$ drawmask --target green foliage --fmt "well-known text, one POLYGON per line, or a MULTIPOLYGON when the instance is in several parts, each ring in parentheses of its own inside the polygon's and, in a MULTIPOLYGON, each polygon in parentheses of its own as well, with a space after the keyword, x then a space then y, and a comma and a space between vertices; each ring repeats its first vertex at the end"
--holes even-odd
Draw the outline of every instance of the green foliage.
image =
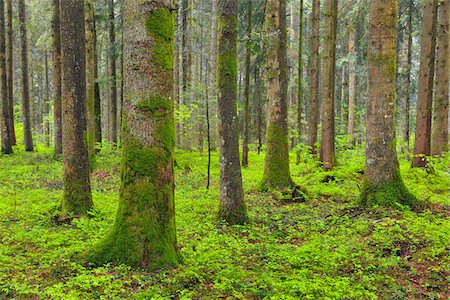
POLYGON ((242 171, 249 221, 245 226, 230 226, 216 223, 216 212, 219 195, 219 156, 215 151, 212 157, 212 180, 210 189, 206 193, 206 155, 190 152, 177 152, 176 181, 176 212, 177 236, 182 262, 176 269, 148 272, 123 265, 92 266, 87 261, 87 253, 110 231, 117 208, 120 161, 117 150, 105 144, 97 158, 97 168, 92 174, 92 191, 96 209, 89 216, 56 225, 52 219, 62 194, 62 164, 52 159, 52 149, 38 146, 35 153, 25 153, 22 146, 16 147, 14 156, 0 156, 0 240, 0 298, 31 299, 167 299, 173 297, 184 299, 200 298, 211 299, 445 299, 449 284, 448 273, 449 267, 448 244, 450 196, 449 153, 441 159, 429 160, 433 170, 411 169, 408 161, 401 161, 401 173, 406 187, 420 200, 428 199, 430 205, 420 212, 382 208, 361 209, 357 205, 364 169, 364 151, 360 148, 338 151, 339 165, 331 171, 324 171, 306 151, 302 151, 299 162, 295 164, 296 152, 291 152, 291 174, 296 183, 308 188, 309 200, 303 203, 283 202, 280 193, 260 193, 258 187, 261 181, 264 156, 250 151, 249 167, 242 171))

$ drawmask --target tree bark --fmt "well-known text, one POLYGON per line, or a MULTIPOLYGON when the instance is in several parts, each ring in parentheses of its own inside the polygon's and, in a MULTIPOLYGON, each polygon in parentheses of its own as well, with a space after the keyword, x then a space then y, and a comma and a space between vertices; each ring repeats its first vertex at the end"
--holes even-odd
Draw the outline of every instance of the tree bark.
MULTIPOLYGON (((95 124, 95 141, 99 148, 101 147, 102 139, 102 121, 101 100, 101 96, 99 82, 97 81, 99 77, 99 59, 98 54, 100 51, 98 44, 97 27, 95 13, 94 16, 94 24, 93 22, 94 30, 94 76, 95 80, 94 87, 94 102, 95 124)), ((96 150, 99 151, 99 149, 96 150)))
POLYGON ((414 156, 412 162, 412 167, 426 167, 427 163, 426 156, 430 156, 431 139, 432 105, 434 74, 436 37, 437 9, 438 0, 424 0, 422 27, 419 84, 416 121, 416 127, 414 149, 414 156))
POLYGON ((325 40, 326 40, 323 61, 323 72, 322 101, 322 129, 321 142, 320 159, 324 168, 328 170, 333 168, 335 165, 335 87, 335 60, 336 42, 337 6, 338 0, 325 0, 325 29, 326 33, 325 40))
POLYGON ((396 87, 396 69, 397 21, 397 0, 371 0, 370 4, 368 54, 368 84, 366 130, 366 161, 365 180, 362 188, 360 201, 363 206, 382 206, 399 207, 399 203, 403 205, 413 205, 415 200, 405 187, 401 178, 396 150, 395 121, 396 87))
POLYGON ((348 82, 346 79, 347 73, 346 71, 347 67, 344 63, 342 66, 341 75, 341 90, 340 111, 340 130, 341 134, 346 132, 345 116, 345 112, 347 100, 348 86, 348 82))
POLYGON ((286 45, 287 41, 286 22, 286 0, 269 0, 266 4, 266 29, 269 36, 266 53, 268 66, 267 70, 268 92, 269 104, 268 108, 266 140, 267 150, 265 161, 262 185, 263 189, 273 188, 278 189, 283 189, 288 188, 294 185, 290 175, 289 162, 289 148, 288 135, 287 112, 287 50, 286 45))
POLYGON ((217 77, 219 96, 218 100, 219 114, 220 162, 220 197, 219 218, 226 220, 230 224, 241 224, 245 222, 247 218, 246 207, 244 203, 244 196, 242 184, 242 178, 239 157, 238 127, 236 102, 237 98, 237 28, 238 0, 218 0, 218 70, 217 77))
POLYGON ((43 105, 43 133, 45 136, 45 145, 50 148, 50 124, 49 120, 50 106, 50 89, 48 60, 48 54, 47 50, 45 50, 44 55, 45 55, 44 59, 45 73, 45 93, 43 105))
POLYGON ((85 142, 86 134, 86 82, 85 41, 85 18, 83 1, 75 0, 60 0, 61 26, 62 97, 64 101, 62 102, 63 138, 63 167, 64 187, 61 205, 62 215, 73 214, 77 215, 86 213, 92 206, 88 152, 85 142))
POLYGON ((7 92, 9 115, 9 129, 10 133, 9 134, 12 147, 16 145, 16 139, 14 117, 14 106, 13 83, 14 76, 13 63, 13 37, 12 4, 12 0, 6 0, 6 13, 7 17, 6 30, 6 61, 7 83, 7 92))
POLYGON ((356 106, 356 70, 355 63, 356 59, 355 54, 355 30, 351 22, 348 29, 349 38, 348 36, 348 66, 349 80, 348 87, 349 91, 348 112, 348 125, 347 130, 348 138, 348 142, 350 146, 354 146, 355 142, 354 134, 355 130, 356 106))
POLYGON ((313 0, 312 15, 311 43, 311 74, 310 93, 309 128, 309 145, 311 149, 312 154, 316 154, 317 133, 318 129, 319 107, 319 75, 320 71, 319 54, 319 45, 320 41, 319 36, 320 10, 320 0, 313 0))
POLYGON ((84 0, 85 10, 85 18, 86 62, 86 113, 87 124, 86 131, 86 140, 90 166, 92 171, 95 164, 95 140, 96 128, 95 121, 96 123, 95 106, 95 39, 94 16, 94 0, 84 0))
POLYGON ((10 134, 11 134, 10 125, 11 124, 10 117, 11 119, 8 99, 7 84, 6 55, 6 50, 5 43, 6 45, 5 16, 5 9, 4 0, 0 0, 0 73, 1 95, 1 122, 0 126, 1 132, 1 145, 2 153, 7 154, 12 154, 12 146, 10 134))
POLYGON ((52 22, 52 54, 53 70, 52 74, 53 78, 53 90, 54 112, 54 145, 55 149, 54 152, 55 158, 60 156, 62 153, 62 112, 61 77, 61 53, 60 18, 60 11, 59 0, 52 0, 53 7, 52 22))
POLYGON ((19 22, 20 39, 21 47, 21 67, 22 81, 21 79, 22 87, 22 112, 23 116, 24 136, 24 145, 26 151, 33 151, 32 126, 31 117, 32 119, 30 107, 34 104, 30 100, 29 80, 28 49, 28 44, 26 24, 26 9, 24 0, 18 0, 19 22))
POLYGON ((110 69, 111 83, 110 90, 111 94, 110 103, 110 142, 116 145, 117 141, 117 84, 116 77, 117 79, 116 60, 116 52, 115 29, 115 19, 114 4, 114 0, 109 0, 109 27, 110 59, 109 61, 110 65, 110 69))
POLYGON ((404 55, 402 63, 403 81, 400 87, 401 91, 400 108, 400 134, 401 138, 405 144, 402 150, 408 154, 410 149, 409 145, 410 133, 409 127, 410 127, 409 117, 410 111, 411 87, 411 75, 412 53, 412 42, 413 26, 412 22, 413 8, 413 3, 411 0, 408 6, 408 16, 406 29, 407 33, 406 45, 404 47, 404 55))
POLYGON ((439 21, 437 29, 437 42, 436 65, 436 70, 435 95, 433 136, 431 154, 437 156, 441 156, 444 152, 448 151, 448 136, 449 98, 449 33, 449 0, 441 0, 439 7, 439 21))
POLYGON ((115 222, 111 231, 92 254, 90 259, 98 264, 111 263, 125 263, 131 266, 151 270, 177 265, 176 235, 174 201, 174 156, 175 134, 174 114, 172 94, 173 84, 173 59, 174 17, 170 5, 171 1, 161 0, 125 1, 124 42, 124 71, 126 75, 124 84, 123 141, 120 199, 115 222))
POLYGON ((252 0, 247 0, 247 26, 246 30, 247 40, 246 44, 245 71, 244 96, 243 121, 243 133, 242 156, 242 167, 248 167, 248 149, 249 137, 250 115, 249 107, 250 99, 250 77, 251 47, 252 21, 252 0))
POLYGON ((303 29, 304 7, 304 1, 300 0, 299 33, 299 38, 298 43, 299 41, 298 56, 298 74, 297 107, 297 125, 298 143, 300 143, 302 139, 301 140, 302 132, 302 114, 303 106, 302 108, 303 98, 303 29))

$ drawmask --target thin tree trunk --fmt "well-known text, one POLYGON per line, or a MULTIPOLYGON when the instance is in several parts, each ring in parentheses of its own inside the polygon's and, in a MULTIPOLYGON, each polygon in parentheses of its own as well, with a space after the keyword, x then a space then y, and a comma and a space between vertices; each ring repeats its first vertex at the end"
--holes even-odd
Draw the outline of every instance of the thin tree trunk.
POLYGON ((346 132, 345 115, 345 110, 347 101, 348 85, 346 78, 347 73, 346 70, 347 69, 345 64, 342 65, 341 84, 341 91, 340 112, 340 130, 341 134, 346 132))
POLYGON ((323 61, 323 75, 322 98, 322 128, 321 143, 320 158, 324 168, 329 170, 335 166, 335 93, 335 60, 336 42, 337 6, 338 0, 325 0, 325 10, 324 14, 325 18, 325 29, 326 33, 325 40, 326 40, 323 61))
POLYGON ((45 57, 44 63, 45 67, 45 94, 43 106, 43 133, 45 136, 45 144, 48 148, 50 145, 50 124, 49 120, 50 106, 50 88, 48 66, 48 54, 46 49, 44 53, 45 57))
POLYGON ((12 147, 16 145, 15 123, 14 120, 14 106, 13 83, 14 79, 13 60, 13 37, 12 4, 12 0, 6 0, 6 13, 7 17, 6 30, 6 61, 7 83, 7 92, 9 115, 9 135, 12 147))
POLYGON ((95 141, 99 147, 101 147, 102 139, 102 122, 101 99, 100 88, 98 80, 99 76, 98 77, 99 71, 99 59, 98 55, 100 51, 98 44, 97 28, 95 14, 94 15, 94 24, 93 22, 94 28, 94 75, 95 79, 94 88, 94 102, 95 124, 95 141))
POLYGON ((208 60, 206 60, 207 68, 206 66, 205 83, 205 93, 206 109, 205 114, 206 112, 207 133, 207 141, 208 153, 207 174, 207 185, 206 189, 209 190, 210 185, 211 173, 211 141, 210 118, 209 97, 209 93, 210 75, 208 64, 209 64, 208 60))
POLYGON ((125 69, 123 129, 122 180, 118 210, 113 228, 91 256, 91 260, 99 264, 109 263, 123 263, 149 271, 162 268, 176 266, 178 258, 176 240, 174 197, 174 146, 175 142, 173 102, 171 98, 173 81, 173 26, 174 20, 170 5, 171 1, 161 0, 150 0, 130 1, 125 1, 124 55, 125 69))
POLYGON ((111 94, 110 103, 110 142, 116 145, 117 141, 117 86, 116 55, 115 27, 114 0, 109 0, 109 26, 110 60, 110 67, 111 83, 110 90, 111 94))
POLYGON ((360 202, 366 206, 382 206, 399 207, 399 203, 403 205, 413 205, 415 199, 406 189, 401 178, 396 150, 395 121, 396 85, 396 71, 395 64, 396 60, 397 20, 397 0, 370 1, 368 63, 368 85, 366 130, 366 161, 365 180, 362 188, 360 202))
POLYGON ((268 90, 269 104, 268 108, 266 140, 267 147, 262 184, 263 189, 271 188, 280 189, 290 188, 294 184, 290 176, 289 161, 289 148, 288 135, 287 112, 287 50, 286 13, 286 0, 269 0, 266 4, 266 26, 268 34, 270 38, 267 43, 267 48, 266 52, 268 65, 267 72, 268 90))
POLYGON ((302 108, 303 98, 303 29, 304 7, 304 1, 300 0, 300 10, 299 31, 299 35, 298 66, 298 84, 297 107, 297 125, 298 143, 302 142, 302 114, 303 106, 302 108))
POLYGON ((87 119, 86 136, 87 148, 89 157, 89 161, 91 170, 94 168, 95 162, 95 97, 95 40, 94 17, 94 0, 84 0, 85 10, 85 24, 86 58, 86 121, 87 119))
POLYGON ((409 129, 410 125, 409 118, 410 110, 411 88, 411 75, 412 53, 412 39, 413 29, 412 18, 414 2, 410 1, 408 8, 407 35, 406 43, 405 47, 406 52, 403 59, 403 65, 402 70, 404 73, 404 82, 400 85, 402 90, 400 104, 400 135, 402 139, 406 146, 402 147, 402 151, 408 155, 410 147, 409 148, 410 131, 409 129))
POLYGON ((261 76, 262 78, 261 72, 259 66, 256 66, 254 75, 255 87, 254 96, 257 100, 256 101, 257 110, 256 123, 257 132, 256 136, 257 140, 257 151, 258 155, 261 153, 262 149, 262 143, 263 143, 262 139, 263 135, 262 130, 263 120, 262 113, 263 107, 262 109, 263 102, 262 104, 261 81, 261 76))
POLYGON ((250 98, 250 76, 251 44, 252 22, 252 0, 247 0, 247 25, 246 32, 247 40, 246 44, 245 71, 244 97, 243 120, 243 133, 242 156, 242 166, 247 168, 248 164, 248 150, 249 136, 250 114, 249 108, 250 98))
POLYGON ((319 75, 320 71, 319 54, 319 42, 320 44, 319 35, 320 11, 320 0, 313 0, 312 15, 311 52, 311 81, 310 86, 311 90, 310 95, 310 102, 309 125, 309 145, 313 154, 316 154, 316 147, 318 126, 319 110, 319 75))
POLYGON ((28 44, 26 24, 26 9, 24 0, 18 0, 19 22, 20 37, 21 47, 21 65, 22 81, 21 79, 22 87, 22 111, 23 115, 24 137, 24 145, 26 151, 33 151, 32 127, 31 118, 31 113, 30 109, 32 102, 32 100, 30 104, 29 76, 28 55, 28 44))
POLYGON ((444 152, 448 151, 448 137, 449 97, 449 44, 449 0, 442 0, 439 7, 439 21, 437 31, 437 42, 436 65, 436 84, 435 95, 433 136, 431 154, 437 156, 441 156, 444 152))
POLYGON ((348 125, 347 130, 348 138, 348 142, 350 146, 354 146, 355 142, 354 133, 355 135, 355 129, 356 107, 356 69, 355 60, 356 62, 355 53, 355 30, 351 22, 348 29, 348 63, 349 83, 348 87, 349 91, 348 110, 348 125))
POLYGON ((85 17, 83 1, 75 0, 61 0, 61 30, 62 96, 64 100, 62 104, 63 133, 63 167, 64 187, 61 205, 62 216, 70 214, 76 215, 85 213, 93 207, 91 194, 88 152, 84 139, 86 132, 86 81, 85 40, 85 17))
POLYGON ((61 47, 60 24, 60 11, 59 0, 53 0, 52 29, 52 52, 53 70, 52 74, 53 78, 53 90, 54 112, 54 144, 55 150, 54 152, 55 158, 60 156, 62 153, 62 106, 61 83, 61 47))
POLYGON ((218 19, 219 24, 218 41, 218 84, 219 96, 218 100, 219 112, 220 160, 220 197, 219 218, 226 220, 230 224, 243 224, 247 219, 246 206, 245 206, 239 155, 238 127, 236 102, 237 96, 237 72, 238 68, 237 59, 238 0, 219 0, 218 19))
POLYGON ((432 106, 434 74, 435 58, 437 11, 438 0, 424 0, 422 27, 421 52, 420 59, 419 89, 418 94, 416 122, 416 128, 414 148, 414 156, 412 162, 412 167, 426 167, 427 163, 426 156, 430 156, 431 140, 432 106))
POLYGON ((7 91, 7 81, 6 58, 6 50, 5 43, 6 45, 5 16, 5 9, 4 0, 0 0, 0 72, 1 94, 1 113, 2 111, 0 129, 1 127, 1 145, 2 153, 7 154, 12 154, 12 147, 10 135, 11 131, 10 130, 11 118, 10 114, 7 91))

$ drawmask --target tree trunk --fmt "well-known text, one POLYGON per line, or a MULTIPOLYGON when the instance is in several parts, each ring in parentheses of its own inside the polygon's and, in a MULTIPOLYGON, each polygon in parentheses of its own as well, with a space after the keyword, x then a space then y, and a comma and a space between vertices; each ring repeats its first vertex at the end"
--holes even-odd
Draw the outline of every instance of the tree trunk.
POLYGON ((44 53, 45 57, 44 61, 45 69, 45 94, 43 106, 43 133, 45 136, 45 145, 50 148, 50 124, 49 120, 50 106, 50 88, 48 66, 48 54, 46 49, 44 53))
POLYGON ((248 164, 248 150, 249 136, 250 114, 249 108, 250 96, 250 77, 251 45, 252 21, 252 0, 247 0, 247 26, 246 30, 247 40, 246 44, 245 71, 244 96, 243 121, 243 133, 242 156, 242 166, 247 168, 248 164))
POLYGON ((442 0, 439 7, 439 21, 437 31, 436 76, 435 103, 434 107, 435 109, 434 117, 433 136, 431 154, 437 156, 441 156, 444 152, 448 151, 448 137, 449 97, 449 32, 449 0, 442 0))
POLYGON ((354 146, 355 142, 354 137, 355 129, 356 107, 356 70, 355 63, 356 59, 355 50, 355 30, 351 22, 348 29, 348 63, 349 83, 348 87, 349 91, 348 112, 348 125, 347 130, 348 138, 348 142, 350 146, 354 146))
POLYGON ((261 80, 262 75, 258 64, 255 68, 254 80, 255 84, 254 96, 256 99, 256 125, 257 133, 256 131, 257 145, 257 150, 258 156, 261 152, 262 150, 262 146, 263 140, 262 142, 263 135, 262 130, 263 132, 263 115, 262 117, 263 111, 263 107, 262 94, 261 89, 262 91, 261 83, 262 85, 262 78, 261 80))
MULTIPOLYGON (((99 147, 101 147, 102 139, 102 131, 101 100, 100 87, 98 81, 99 75, 99 59, 98 54, 100 51, 98 45, 96 20, 94 15, 94 24, 93 22, 94 28, 94 75, 95 79, 94 88, 94 102, 95 124, 95 141, 99 147)), ((96 150, 99 151, 99 149, 96 150)))
POLYGON ((4 13, 5 9, 4 0, 0 0, 0 72, 1 94, 1 113, 1 122, 0 126, 1 132, 1 145, 2 153, 7 154, 12 154, 12 147, 10 135, 11 131, 10 130, 11 118, 10 114, 8 97, 7 92, 7 81, 6 58, 6 49, 5 44, 6 40, 5 33, 6 35, 5 26, 5 15, 4 13))
POLYGON ((341 84, 341 90, 340 111, 340 130, 341 134, 346 132, 345 115, 345 111, 347 99, 348 87, 348 83, 346 79, 347 72, 346 71, 347 68, 345 64, 342 65, 341 84))
POLYGON ((320 0, 313 0, 312 14, 311 45, 311 81, 310 86, 311 90, 310 94, 309 135, 309 145, 313 154, 316 154, 316 147, 318 126, 319 108, 319 75, 320 71, 319 54, 319 45, 320 41, 319 36, 320 10, 320 0))
POLYGON ((7 83, 7 92, 9 115, 9 129, 10 133, 9 134, 12 147, 16 145, 16 139, 14 119, 14 106, 13 83, 14 79, 13 60, 13 36, 12 5, 12 0, 6 0, 6 13, 7 17, 6 30, 6 61, 7 83))
POLYGON ((420 58, 419 87, 417 104, 416 127, 414 150, 414 156, 412 162, 412 167, 426 167, 427 163, 426 156, 430 156, 431 140, 432 103, 433 93, 434 72, 435 60, 437 12, 437 6, 438 0, 424 0, 424 4, 422 26, 421 51, 420 58))
POLYGON ((297 111, 297 127, 298 141, 300 144, 301 140, 302 132, 302 112, 303 106, 302 108, 303 96, 303 29, 304 7, 304 1, 300 0, 300 11, 299 30, 299 34, 298 67, 298 78, 297 111))
POLYGON ((410 110, 411 88, 411 75, 412 53, 412 42, 413 26, 412 22, 413 12, 413 2, 411 1, 408 6, 407 34, 406 45, 404 46, 404 50, 403 65, 402 70, 404 78, 403 82, 401 84, 400 89, 402 90, 400 104, 400 135, 402 139, 406 146, 403 146, 402 151, 408 154, 410 149, 409 145, 410 133, 409 129, 410 125, 409 118, 410 110))
POLYGON ((325 29, 326 33, 325 40, 326 41, 325 45, 323 61, 323 72, 322 101, 322 128, 321 143, 320 158, 324 168, 328 170, 333 168, 335 164, 335 58, 336 42, 337 6, 338 0, 325 0, 325 29))
POLYGON ((92 171, 95 164, 95 124, 96 120, 95 109, 95 42, 94 15, 94 0, 84 0, 85 10, 85 27, 86 53, 86 113, 87 124, 86 131, 86 140, 90 166, 92 171))
POLYGON ((124 53, 125 71, 123 125, 123 144, 121 176, 122 180, 118 210, 113 228, 91 256, 91 260, 99 264, 110 262, 115 263, 125 263, 132 266, 151 270, 177 265, 176 235, 174 201, 174 156, 175 134, 174 113, 172 96, 173 80, 173 59, 174 17, 168 1, 164 0, 125 1, 124 53))
POLYGON ((24 145, 26 151, 33 151, 32 128, 31 117, 32 119, 30 108, 33 103, 30 99, 28 63, 28 44, 26 24, 26 13, 25 0, 18 0, 19 22, 20 37, 21 49, 21 67, 22 81, 22 112, 23 116, 24 138, 24 145))
POLYGON ((396 150, 395 123, 396 87, 396 73, 397 15, 397 0, 378 0, 370 2, 368 54, 368 84, 366 130, 366 161, 365 180, 362 188, 360 201, 363 206, 382 206, 399 207, 399 203, 403 205, 413 205, 415 199, 407 190, 401 178, 396 150))
POLYGON ((246 207, 244 203, 244 197, 242 183, 242 178, 239 157, 238 127, 236 101, 237 97, 237 71, 238 67, 237 60, 237 26, 238 0, 219 0, 218 5, 218 71, 217 77, 219 96, 218 100, 219 114, 220 158, 220 199, 219 218, 226 220, 230 224, 241 224, 245 222, 247 218, 246 207))
POLYGON ((62 98, 65 100, 62 102, 63 138, 63 171, 64 183, 63 198, 61 204, 62 215, 73 214, 77 215, 86 213, 92 206, 88 152, 85 142, 86 132, 86 98, 85 23, 84 5, 83 1, 75 0, 62 0, 60 8, 61 18, 61 26, 62 98))
POLYGON ((110 103, 110 120, 110 142, 116 145, 117 141, 117 84, 116 77, 117 79, 116 62, 116 52, 115 29, 115 21, 114 4, 114 0, 109 0, 109 33, 110 61, 109 59, 110 67, 111 84, 110 89, 111 94, 110 103))
POLYGON ((52 74, 53 78, 54 123, 54 144, 55 150, 54 152, 55 158, 60 156, 62 153, 62 106, 61 83, 61 53, 60 18, 60 11, 59 0, 53 0, 52 29, 52 52, 53 70, 52 74))
POLYGON ((266 140, 267 148, 262 185, 263 189, 271 188, 280 189, 289 188, 294 184, 290 176, 289 163, 288 127, 287 120, 287 58, 286 45, 287 41, 286 26, 286 0, 269 0, 266 4, 266 28, 269 36, 266 53, 268 66, 267 73, 269 105, 268 108, 266 140))

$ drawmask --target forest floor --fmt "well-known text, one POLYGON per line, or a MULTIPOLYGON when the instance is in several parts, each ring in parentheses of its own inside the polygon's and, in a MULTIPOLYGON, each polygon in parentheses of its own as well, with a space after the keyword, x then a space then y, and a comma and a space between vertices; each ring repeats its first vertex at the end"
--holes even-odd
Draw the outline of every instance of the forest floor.
MULTIPOLYGON (((93 267, 86 262, 86 255, 106 234, 113 223, 117 205, 119 185, 119 153, 105 147, 97 158, 97 168, 91 177, 95 208, 88 217, 73 220, 70 224, 56 224, 54 220, 62 193, 62 168, 60 162, 52 160, 52 149, 38 147, 35 153, 26 153, 17 149, 12 157, 0 156, 0 299, 119 299, 386 299, 450 299, 449 233, 450 229, 450 187, 449 159, 432 162, 434 172, 409 168, 409 163, 402 158, 401 169, 407 188, 420 199, 429 201, 430 205, 421 211, 399 210, 380 208, 362 209, 356 205, 363 172, 364 157, 362 149, 339 151, 337 159, 341 164, 330 172, 323 171, 311 156, 304 155, 300 164, 291 163, 291 172, 295 181, 308 190, 309 200, 303 204, 285 201, 280 193, 259 193, 258 188, 263 168, 263 156, 250 152, 250 167, 242 171, 250 222, 244 226, 229 226, 218 224, 215 218, 219 198, 218 153, 214 151, 212 159, 212 184, 210 190, 205 191, 207 154, 177 152, 176 181, 176 217, 178 242, 182 261, 176 269, 150 273, 131 269, 125 265, 93 267)), ((291 153, 291 161, 295 163, 295 154, 291 153)))

